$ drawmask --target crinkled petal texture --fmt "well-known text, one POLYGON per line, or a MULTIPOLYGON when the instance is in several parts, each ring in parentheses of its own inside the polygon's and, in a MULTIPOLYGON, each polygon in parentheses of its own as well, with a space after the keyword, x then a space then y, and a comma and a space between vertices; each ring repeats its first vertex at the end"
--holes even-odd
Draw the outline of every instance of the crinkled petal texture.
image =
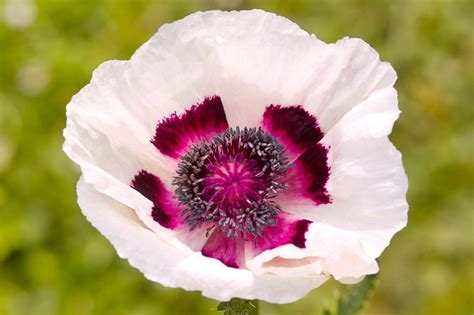
POLYGON ((207 297, 224 300, 236 297, 286 303, 297 300, 332 276, 343 283, 353 283, 378 270, 376 260, 394 234, 406 225, 408 207, 406 200, 407 181, 400 154, 387 138, 399 113, 394 85, 396 75, 390 64, 380 61, 378 54, 362 40, 345 38, 334 44, 327 44, 308 34, 286 18, 259 10, 235 12, 198 12, 174 23, 165 25, 127 61, 108 61, 95 70, 91 82, 73 97, 67 108, 64 151, 81 167, 82 175, 77 188, 79 205, 87 218, 114 246, 120 257, 125 258, 149 279, 167 286, 201 291, 207 297), (172 183, 180 157, 191 143, 214 137, 228 127, 261 127, 284 145, 294 166, 288 173, 289 189, 276 198, 282 211, 276 226, 268 227, 266 233, 269 237, 256 242, 232 241, 225 243, 216 230, 207 235, 205 227, 191 232, 180 216, 183 206, 176 202, 172 183), (192 114, 193 107, 204 104, 212 109, 209 114, 192 114), (178 123, 179 119, 192 121, 185 128, 178 123))

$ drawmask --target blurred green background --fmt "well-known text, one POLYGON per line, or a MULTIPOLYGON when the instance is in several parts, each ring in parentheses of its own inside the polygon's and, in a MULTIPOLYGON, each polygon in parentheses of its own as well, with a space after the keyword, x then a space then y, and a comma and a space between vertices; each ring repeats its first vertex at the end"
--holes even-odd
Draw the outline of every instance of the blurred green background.
MULTIPOLYGON (((125 261, 118 258, 111 246, 83 217, 76 203, 75 184, 79 175, 78 169, 62 152, 62 130, 65 125, 65 106, 73 95, 90 80, 91 72, 102 62, 109 59, 126 59, 165 22, 171 22, 197 10, 251 8, 260 8, 286 16, 323 40, 333 42, 344 36, 361 37, 379 51, 383 60, 390 61, 399 74, 397 86, 402 114, 391 138, 402 152, 410 183, 408 198, 411 207, 408 227, 398 234, 380 259, 381 272, 379 286, 363 314, 474 314, 473 155, 474 140, 473 129, 474 73, 473 56, 474 2, 468 0, 358 1, 272 1, 230 0, 174 1, 0 0, 0 314, 42 315, 69 314, 87 315, 130 314, 215 314, 216 301, 202 298, 199 293, 166 288, 148 281, 125 261)), ((323 307, 334 307, 335 297, 347 288, 331 281, 297 302, 287 305, 261 304, 261 314, 319 314, 323 307)))

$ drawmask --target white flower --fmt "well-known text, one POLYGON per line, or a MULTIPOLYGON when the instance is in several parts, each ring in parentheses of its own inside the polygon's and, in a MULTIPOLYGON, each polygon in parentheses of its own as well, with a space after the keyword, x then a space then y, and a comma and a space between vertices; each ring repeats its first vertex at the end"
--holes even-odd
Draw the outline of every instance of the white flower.
POLYGON ((406 225, 408 208, 405 197, 407 182, 399 153, 387 138, 398 115, 397 94, 393 86, 397 76, 390 64, 380 61, 377 53, 362 40, 345 38, 334 44, 326 44, 285 18, 258 10, 234 12, 198 12, 174 23, 165 25, 127 61, 107 61, 94 72, 91 83, 74 96, 68 106, 64 150, 81 167, 82 175, 77 188, 79 205, 87 218, 115 247, 120 257, 126 258, 149 279, 167 286, 202 291, 203 295, 220 300, 236 297, 285 303, 297 300, 332 276, 343 283, 352 283, 378 271, 376 260, 395 233, 406 225))

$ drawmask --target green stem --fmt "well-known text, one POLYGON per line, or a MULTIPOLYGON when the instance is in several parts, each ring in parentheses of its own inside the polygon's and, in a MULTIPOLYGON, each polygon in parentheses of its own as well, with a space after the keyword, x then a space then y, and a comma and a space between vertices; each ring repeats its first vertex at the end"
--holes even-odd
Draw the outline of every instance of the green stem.
POLYGON ((352 289, 345 295, 340 298, 338 302, 338 308, 337 315, 355 315, 359 314, 369 299, 374 290, 378 274, 375 275, 370 275, 366 276, 364 280, 352 287, 352 289))

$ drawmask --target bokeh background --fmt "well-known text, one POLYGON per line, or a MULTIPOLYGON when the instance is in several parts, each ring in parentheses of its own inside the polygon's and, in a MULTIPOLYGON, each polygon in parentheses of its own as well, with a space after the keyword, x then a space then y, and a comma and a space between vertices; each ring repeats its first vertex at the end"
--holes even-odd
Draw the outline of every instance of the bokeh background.
MULTIPOLYGON (((217 302, 201 297, 199 293, 167 288, 148 281, 125 261, 118 258, 110 244, 86 221, 76 203, 75 184, 79 176, 78 168, 62 153, 62 130, 65 125, 65 106, 73 95, 90 80, 92 70, 107 59, 126 59, 163 24, 183 17, 197 10, 260 8, 286 16, 327 42, 333 42, 344 36, 360 37, 377 49, 382 59, 391 62, 399 75, 397 85, 402 115, 395 128, 391 139, 401 151, 410 183, 408 197, 411 208, 408 227, 398 234, 380 259, 381 274, 378 287, 363 314, 410 314, 417 315, 474 314, 473 158, 474 137, 473 130, 474 73, 473 56, 474 2, 467 0, 429 0, 317 1, 303 0, 281 1, 223 0, 218 1, 72 0, 0 0, 0 314, 24 315, 89 314, 103 315, 214 314, 217 302)), ((348 289, 331 281, 297 302, 287 305, 261 304, 261 314, 320 314, 323 307, 333 308, 337 295, 348 289)))

